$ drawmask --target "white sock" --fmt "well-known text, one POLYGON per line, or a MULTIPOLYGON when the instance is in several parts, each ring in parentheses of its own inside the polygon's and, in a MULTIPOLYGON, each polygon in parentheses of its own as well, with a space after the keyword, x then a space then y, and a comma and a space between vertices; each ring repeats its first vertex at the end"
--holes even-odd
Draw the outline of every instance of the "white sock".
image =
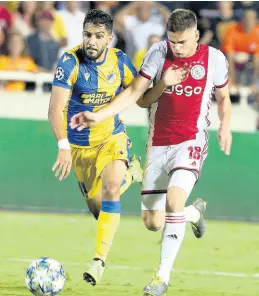
POLYGON ((186 218, 186 222, 188 222, 197 223, 200 218, 200 213, 193 205, 189 205, 191 206, 185 207, 184 212, 186 218))
POLYGON ((160 265, 157 274, 164 282, 168 285, 172 268, 176 257, 184 237, 186 224, 185 217, 184 213, 166 213, 165 220, 165 224, 163 234, 161 252, 160 265))

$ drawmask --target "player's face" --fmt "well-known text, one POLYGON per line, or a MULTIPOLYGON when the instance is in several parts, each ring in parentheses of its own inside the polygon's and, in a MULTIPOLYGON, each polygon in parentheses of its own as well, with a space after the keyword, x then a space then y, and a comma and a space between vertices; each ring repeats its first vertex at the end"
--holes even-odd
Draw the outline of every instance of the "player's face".
POLYGON ((94 61, 100 61, 104 58, 105 50, 112 40, 112 35, 107 28, 103 25, 86 24, 84 29, 83 32, 83 46, 85 54, 88 58, 94 61))
POLYGON ((199 37, 199 32, 195 27, 186 30, 183 32, 171 32, 169 31, 167 32, 168 36, 168 40, 169 40, 172 51, 175 56, 181 58, 186 58, 192 56, 195 52, 197 48, 197 44, 199 37))

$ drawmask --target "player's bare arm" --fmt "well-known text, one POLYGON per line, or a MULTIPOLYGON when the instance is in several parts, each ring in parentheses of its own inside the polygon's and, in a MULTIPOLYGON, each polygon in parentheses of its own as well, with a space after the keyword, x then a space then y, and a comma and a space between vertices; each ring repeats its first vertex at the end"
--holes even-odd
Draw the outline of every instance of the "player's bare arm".
POLYGON ((150 84, 150 80, 140 75, 138 75, 126 89, 117 96, 113 101, 103 108, 96 112, 82 112, 74 115, 71 119, 70 125, 72 129, 77 128, 79 131, 85 128, 89 127, 94 126, 105 119, 115 115, 126 109, 139 100, 139 99, 145 92, 148 88, 150 84))
POLYGON ((71 169, 72 163, 71 153, 64 125, 63 112, 70 94, 70 90, 61 87, 53 86, 50 101, 49 107, 48 116, 54 135, 56 139, 59 144, 59 150, 57 158, 52 168, 53 171, 55 171, 55 176, 58 177, 60 181, 66 178, 69 174, 71 169))
POLYGON ((217 101, 218 107, 218 112, 220 120, 220 127, 218 131, 218 137, 221 150, 227 155, 230 155, 231 147, 232 143, 231 124, 231 118, 232 108, 229 93, 228 85, 225 86, 221 88, 217 88, 215 93, 217 101))
POLYGON ((178 68, 176 69, 173 67, 169 67, 164 73, 161 80, 153 87, 146 91, 146 92, 137 102, 138 105, 143 108, 147 108, 157 101, 167 87, 176 85, 187 79, 189 72, 189 68, 185 67, 178 68))

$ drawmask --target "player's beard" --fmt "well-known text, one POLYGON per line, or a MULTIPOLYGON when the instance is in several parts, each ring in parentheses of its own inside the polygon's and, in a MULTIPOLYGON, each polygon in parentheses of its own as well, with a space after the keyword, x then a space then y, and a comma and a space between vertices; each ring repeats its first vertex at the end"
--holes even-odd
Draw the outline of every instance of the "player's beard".
POLYGON ((94 49, 86 48, 84 45, 84 53, 88 59, 92 60, 93 61, 94 61, 100 58, 106 48, 106 46, 105 46, 99 50, 98 49, 94 49))

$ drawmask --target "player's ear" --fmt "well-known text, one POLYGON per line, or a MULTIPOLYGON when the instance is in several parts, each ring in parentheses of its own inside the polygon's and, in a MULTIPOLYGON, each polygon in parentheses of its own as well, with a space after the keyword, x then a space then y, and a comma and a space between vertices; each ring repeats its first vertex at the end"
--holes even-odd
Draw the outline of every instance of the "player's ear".
POLYGON ((200 37, 200 33, 199 30, 196 30, 196 34, 195 32, 196 36, 194 37, 196 37, 196 41, 197 43, 200 37))
POLYGON ((113 35, 111 34, 108 39, 107 44, 107 46, 110 46, 113 39, 113 35))

